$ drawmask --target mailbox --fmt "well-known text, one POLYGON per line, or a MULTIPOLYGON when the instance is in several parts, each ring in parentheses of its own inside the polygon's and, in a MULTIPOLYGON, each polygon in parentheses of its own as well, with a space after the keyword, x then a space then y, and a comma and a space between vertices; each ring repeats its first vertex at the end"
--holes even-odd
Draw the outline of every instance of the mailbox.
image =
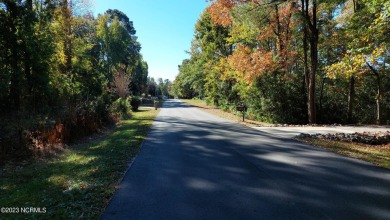
POLYGON ((155 109, 156 111, 159 106, 159 101, 156 101, 155 99, 154 104, 155 109))
POLYGON ((236 105, 236 110, 239 111, 243 112, 246 111, 247 111, 247 107, 244 105, 238 105, 237 107, 236 105))
POLYGON ((242 120, 244 123, 245 113, 247 111, 247 107, 242 103, 236 106, 236 110, 242 112, 243 115, 241 116, 243 117, 242 120))

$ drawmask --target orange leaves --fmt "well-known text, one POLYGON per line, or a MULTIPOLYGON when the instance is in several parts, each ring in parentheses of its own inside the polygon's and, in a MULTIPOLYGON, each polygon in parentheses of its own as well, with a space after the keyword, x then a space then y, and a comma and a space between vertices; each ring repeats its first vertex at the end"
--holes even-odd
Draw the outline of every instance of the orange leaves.
POLYGON ((251 48, 242 46, 243 45, 238 45, 235 51, 232 55, 228 57, 228 61, 232 68, 236 71, 241 72, 247 83, 251 83, 258 77, 268 72, 273 72, 277 66, 273 60, 274 55, 272 51, 266 51, 258 49, 252 52, 251 48))
POLYGON ((291 41, 294 23, 293 14, 299 10, 295 1, 288 1, 279 3, 260 0, 211 0, 212 4, 209 6, 208 11, 215 25, 220 25, 225 27, 231 26, 229 42, 236 46, 232 55, 228 56, 220 65, 221 69, 217 69, 217 71, 224 73, 223 78, 235 77, 239 80, 245 79, 246 83, 251 83, 263 74, 274 73, 286 74, 296 59, 297 52, 292 48, 295 48, 291 41), (247 15, 247 19, 242 17, 247 15))
MULTIPOLYGON (((241 45, 237 45, 237 46, 233 54, 226 59, 232 71, 232 70, 238 73, 237 77, 243 77, 248 85, 254 81, 259 77, 265 74, 274 73, 280 70, 285 73, 285 69, 292 65, 298 52, 285 50, 278 54, 271 50, 267 50, 259 48, 257 49, 251 49, 250 47, 241 45)), ((225 73, 227 72, 225 67, 225 73)))
POLYGON ((208 10, 212 19, 213 20, 215 24, 225 27, 229 26, 232 22, 232 18, 230 16, 230 11, 233 7, 234 5, 234 1, 232 0, 219 0, 214 2, 209 6, 208 10))
POLYGON ((213 3, 208 7, 208 11, 210 14, 212 19, 216 25, 220 25, 224 27, 226 27, 230 26, 232 22, 232 18, 230 13, 233 8, 236 4, 248 3, 252 2, 257 3, 261 2, 263 0, 205 0, 213 3))

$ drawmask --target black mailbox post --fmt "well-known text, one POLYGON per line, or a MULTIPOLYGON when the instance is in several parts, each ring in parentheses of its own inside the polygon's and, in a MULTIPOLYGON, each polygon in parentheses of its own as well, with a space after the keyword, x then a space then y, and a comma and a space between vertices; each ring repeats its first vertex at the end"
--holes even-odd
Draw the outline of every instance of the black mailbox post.
POLYGON ((243 116, 242 120, 244 123, 245 113, 247 111, 247 107, 242 103, 238 105, 237 104, 236 109, 237 111, 241 111, 242 113, 242 118, 243 116))

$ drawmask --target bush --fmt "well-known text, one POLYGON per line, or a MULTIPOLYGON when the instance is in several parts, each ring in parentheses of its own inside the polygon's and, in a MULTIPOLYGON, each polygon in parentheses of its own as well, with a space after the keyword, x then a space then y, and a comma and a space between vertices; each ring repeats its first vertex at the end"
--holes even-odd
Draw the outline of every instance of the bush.
POLYGON ((113 102, 111 106, 110 111, 114 118, 114 119, 118 120, 123 119, 127 119, 131 117, 131 108, 130 104, 127 99, 122 98, 118 98, 115 102, 113 102))
POLYGON ((141 98, 137 96, 132 96, 134 97, 129 97, 131 107, 132 111, 138 111, 138 109, 142 102, 141 98))

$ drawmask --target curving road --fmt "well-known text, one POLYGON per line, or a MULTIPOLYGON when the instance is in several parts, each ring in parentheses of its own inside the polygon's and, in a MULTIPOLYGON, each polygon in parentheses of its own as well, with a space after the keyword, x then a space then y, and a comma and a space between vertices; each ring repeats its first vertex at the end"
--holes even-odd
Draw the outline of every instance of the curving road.
POLYGON ((248 219, 390 219, 390 170, 381 169, 367 163, 337 155, 287 138, 279 137, 225 120, 188 106, 176 100, 165 102, 139 154, 127 172, 120 187, 101 218, 106 219, 248 219))

